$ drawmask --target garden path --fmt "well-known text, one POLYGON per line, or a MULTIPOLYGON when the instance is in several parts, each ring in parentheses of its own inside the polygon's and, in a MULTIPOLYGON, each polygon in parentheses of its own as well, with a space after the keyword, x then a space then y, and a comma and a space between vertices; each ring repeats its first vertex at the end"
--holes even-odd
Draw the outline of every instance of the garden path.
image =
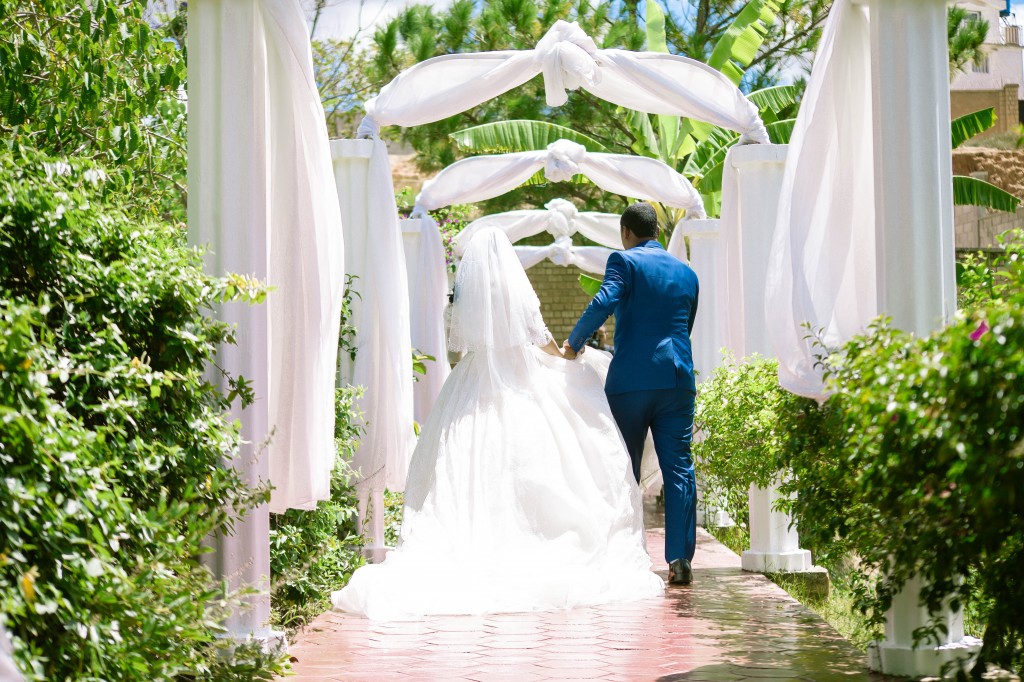
MULTIPOLYGON (((699 527, 693 586, 669 588, 663 598, 554 612, 466 617, 431 617, 418 622, 380 623, 332 612, 324 613, 297 635, 291 647, 296 682, 425 681, 529 682, 545 680, 699 681, 706 682, 876 682, 885 678, 865 672, 866 657, 840 636, 831 627, 762 575, 742 572, 739 558, 699 527)), ((664 529, 649 522, 647 543, 657 557, 664 543, 664 529)), ((654 567, 663 577, 668 571, 663 561, 654 567)))

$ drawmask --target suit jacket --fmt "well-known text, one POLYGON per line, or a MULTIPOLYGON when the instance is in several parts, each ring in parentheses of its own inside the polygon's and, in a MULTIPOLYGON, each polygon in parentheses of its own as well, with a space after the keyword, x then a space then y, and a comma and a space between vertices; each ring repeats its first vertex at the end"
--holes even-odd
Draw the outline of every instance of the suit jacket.
POLYGON ((606 382, 606 393, 610 395, 634 391, 664 389, 684 385, 695 391, 695 383, 690 336, 697 310, 699 286, 697 276, 691 268, 670 254, 654 239, 625 251, 615 251, 608 259, 604 281, 600 290, 588 306, 569 337, 569 345, 577 352, 613 311, 616 317, 615 350, 606 382))

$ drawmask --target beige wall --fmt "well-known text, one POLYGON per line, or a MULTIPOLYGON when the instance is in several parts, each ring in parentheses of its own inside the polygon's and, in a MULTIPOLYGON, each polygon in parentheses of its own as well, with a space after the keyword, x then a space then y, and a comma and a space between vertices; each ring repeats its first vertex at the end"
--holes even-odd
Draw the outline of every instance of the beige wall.
POLYGON ((1019 93, 1019 87, 1015 84, 1005 86, 1002 90, 951 91, 951 115, 955 118, 984 109, 991 107, 995 108, 997 117, 996 125, 990 130, 977 137, 982 140, 985 136, 1008 132, 1018 125, 1019 119, 1018 101, 1019 93))

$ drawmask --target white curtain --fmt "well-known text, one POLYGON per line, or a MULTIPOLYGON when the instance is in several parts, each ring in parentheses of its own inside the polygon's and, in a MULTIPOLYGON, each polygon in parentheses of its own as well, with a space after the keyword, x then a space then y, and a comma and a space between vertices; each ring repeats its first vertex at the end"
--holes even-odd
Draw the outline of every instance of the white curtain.
POLYGON ((456 162, 425 183, 416 201, 417 208, 431 210, 454 204, 481 201, 503 194, 520 185, 542 168, 548 180, 553 182, 568 181, 573 175, 582 174, 606 191, 638 199, 658 202, 686 210, 688 217, 701 218, 705 216, 702 199, 687 179, 660 160, 628 155, 587 152, 583 146, 564 139, 550 144, 546 150, 470 157, 456 162))
POLYGON ((779 360, 779 383, 794 393, 820 399, 827 395, 815 356, 822 352, 810 338, 805 323, 822 333, 826 345, 837 345, 863 329, 877 314, 871 65, 868 9, 849 0, 836 0, 826 23, 808 87, 792 136, 772 248, 765 302, 770 316, 770 341, 779 360))
POLYGON ((276 289, 268 297, 270 309, 270 410, 273 432, 269 447, 270 480, 274 487, 269 508, 276 513, 289 508, 310 509, 330 496, 330 480, 335 461, 334 430, 335 369, 344 274, 343 234, 323 110, 313 72, 311 49, 304 15, 297 1, 259 1, 264 21, 268 78, 270 243, 268 284, 276 289))
POLYGON ((652 113, 690 117, 742 133, 742 142, 768 143, 767 133, 755 107, 725 75, 697 61, 674 55, 598 48, 592 39, 576 24, 558 20, 532 50, 443 55, 421 62, 402 72, 375 97, 366 103, 367 131, 388 125, 412 126, 437 121, 465 111, 517 87, 543 72, 548 106, 559 106, 567 101, 566 91, 581 88, 623 107, 652 113))
MULTIPOLYGON (((314 79, 310 46, 304 16, 297 0, 207 3, 191 9, 198 33, 190 36, 190 54, 210 68, 190 68, 189 97, 189 230, 192 243, 207 247, 206 268, 217 276, 232 273, 263 279, 272 289, 264 306, 233 303, 222 306, 217 315, 237 326, 237 345, 219 348, 216 365, 251 382, 255 403, 232 414, 243 423, 240 469, 255 483, 269 479, 274 488, 268 508, 278 513, 290 508, 310 508, 329 496, 329 481, 334 462, 334 374, 344 266, 342 223, 334 186, 324 114, 314 79)), ((263 535, 259 513, 238 527, 237 543, 263 535)), ((258 580, 263 571, 258 557, 250 572, 258 580)))
POLYGON ((578 211, 572 203, 563 199, 554 199, 545 205, 546 210, 520 210, 488 215, 471 222, 454 238, 453 251, 460 258, 469 241, 476 232, 487 227, 494 227, 505 232, 512 243, 546 231, 556 238, 570 237, 578 232, 598 244, 614 249, 622 249, 619 226, 620 214, 578 211))
POLYGON ((419 226, 419 238, 416 256, 418 261, 415 269, 416 277, 409 284, 411 335, 412 346, 435 360, 426 360, 427 374, 419 376, 414 386, 414 418, 422 427, 451 371, 448 361, 448 351, 444 320, 444 313, 448 298, 448 279, 444 243, 437 224, 429 214, 414 217, 419 226))
POLYGON ((352 463, 361 475, 358 484, 361 499, 384 490, 403 491, 410 457, 415 444, 412 354, 410 307, 404 250, 386 144, 375 138, 369 162, 365 223, 346 226, 348 237, 347 270, 354 277, 353 286, 358 295, 353 302, 354 325, 356 329, 356 355, 348 382, 365 388, 360 404, 366 429, 352 463))

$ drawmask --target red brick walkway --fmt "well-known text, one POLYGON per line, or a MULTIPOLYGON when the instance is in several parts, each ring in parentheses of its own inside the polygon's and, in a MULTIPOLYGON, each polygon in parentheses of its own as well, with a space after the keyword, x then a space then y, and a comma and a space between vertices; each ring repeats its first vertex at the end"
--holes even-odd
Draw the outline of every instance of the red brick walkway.
MULTIPOLYGON (((669 588, 664 598, 555 612, 468 617, 439 617, 411 623, 377 623, 336 613, 324 613, 298 635, 291 647, 297 682, 356 682, 364 680, 529 682, 547 680, 701 681, 706 682, 863 681, 884 679, 865 673, 865 657, 816 616, 762 576, 741 572, 739 558, 699 528, 693 586, 669 588)), ((664 543, 661 529, 648 531, 648 545, 657 557, 664 543)), ((668 569, 663 563, 654 567, 664 576, 668 569)))

